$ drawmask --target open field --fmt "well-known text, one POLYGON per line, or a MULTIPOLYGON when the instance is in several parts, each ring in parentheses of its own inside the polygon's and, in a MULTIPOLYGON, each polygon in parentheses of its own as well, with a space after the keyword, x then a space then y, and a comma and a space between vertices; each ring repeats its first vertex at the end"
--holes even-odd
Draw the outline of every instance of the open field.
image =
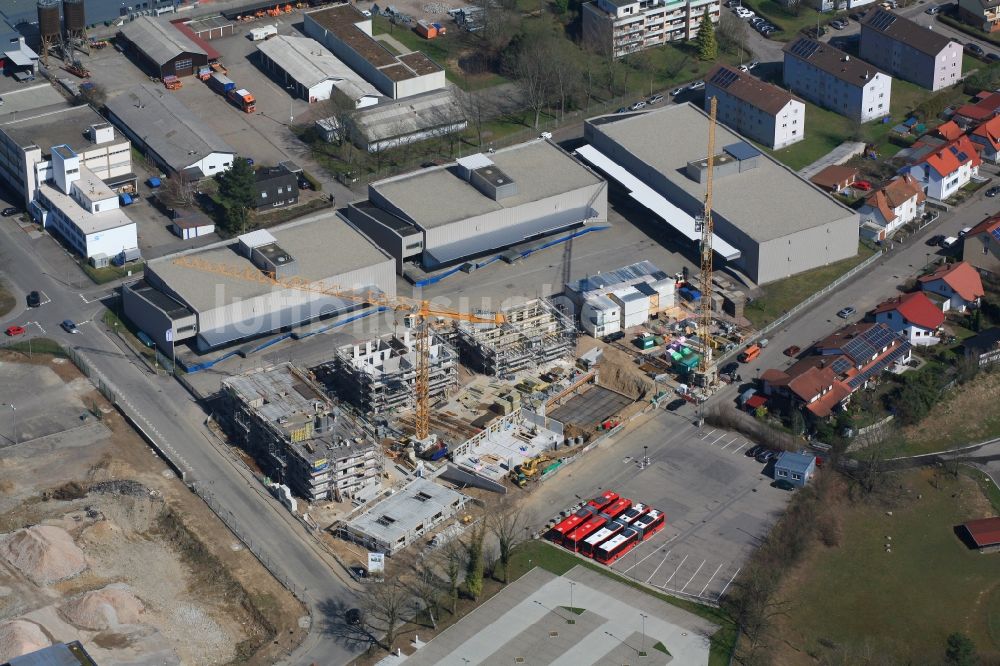
POLYGON ((974 640, 983 663, 995 663, 1000 656, 1000 562, 995 555, 983 555, 969 549, 954 533, 954 527, 970 519, 993 515, 994 511, 973 480, 931 470, 916 470, 899 477, 900 491, 892 505, 844 502, 839 509, 843 534, 840 545, 830 548, 816 544, 800 566, 786 578, 782 592, 789 609, 778 622, 771 645, 775 648, 774 664, 812 664, 821 658, 829 658, 831 663, 859 663, 850 657, 868 649, 878 664, 917 663, 944 663, 945 638, 952 632, 963 632, 974 640), (886 552, 885 543, 891 543, 891 552, 886 552))
POLYGON ((921 422, 902 431, 903 446, 899 455, 913 455, 932 452, 980 442, 1000 436, 1000 410, 996 409, 1000 401, 1000 372, 988 372, 980 375, 968 383, 949 393, 944 394, 941 399, 921 422), (968 417, 976 414, 975 418, 968 417))
POLYGON ((63 641, 79 639, 98 663, 161 664, 274 663, 303 638, 298 620, 306 613, 194 494, 162 463, 68 359, 36 353, 30 358, 5 350, 0 353, 0 401, 17 404, 17 423, 5 418, 0 437, 0 635, 18 637, 25 642, 0 641, 0 662, 49 644, 51 636, 63 641))
POLYGON ((0 281, 0 316, 4 316, 13 309, 16 303, 16 300, 8 285, 4 282, 0 281))
MULTIPOLYGON (((832 282, 837 278, 872 255, 873 251, 865 245, 859 244, 858 254, 853 257, 805 272, 764 286, 762 295, 746 307, 745 315, 753 324, 755 328, 760 328, 774 320, 809 296, 832 282)), ((835 310, 850 304, 834 304, 830 306, 835 310)))

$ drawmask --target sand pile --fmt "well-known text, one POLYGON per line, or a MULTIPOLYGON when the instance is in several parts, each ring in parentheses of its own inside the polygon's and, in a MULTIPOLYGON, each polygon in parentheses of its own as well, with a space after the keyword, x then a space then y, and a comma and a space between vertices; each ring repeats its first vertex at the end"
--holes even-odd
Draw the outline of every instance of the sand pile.
POLYGON ((604 352, 603 359, 599 368, 599 384, 637 400, 651 396, 654 387, 653 382, 638 369, 630 357, 620 351, 607 347, 604 352))
POLYGON ((122 531, 119 527, 109 520, 100 520, 83 530, 80 535, 80 539, 87 544, 102 544, 110 542, 118 536, 122 531))
POLYGON ((0 663, 5 663, 12 659, 38 650, 49 646, 51 642, 39 626, 35 623, 24 620, 14 620, 0 623, 0 663))
POLYGON ((38 584, 47 584, 75 576, 87 568, 87 563, 83 552, 74 542, 70 534, 62 528, 48 525, 36 525, 10 534, 0 535, 0 554, 11 564, 38 584))
POLYGON ((144 609, 142 602, 135 596, 127 585, 119 583, 109 585, 104 588, 87 592, 64 605, 61 610, 64 617, 71 623, 83 629, 98 630, 111 629, 123 624, 138 624, 144 609))

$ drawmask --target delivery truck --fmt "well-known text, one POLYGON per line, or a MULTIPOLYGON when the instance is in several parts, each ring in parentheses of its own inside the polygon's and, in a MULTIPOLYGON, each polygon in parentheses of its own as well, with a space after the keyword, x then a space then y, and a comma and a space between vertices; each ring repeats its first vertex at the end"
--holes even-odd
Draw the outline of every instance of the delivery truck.
POLYGON ((255 99, 251 93, 246 89, 231 89, 227 94, 228 99, 234 103, 239 108, 246 113, 253 113, 255 110, 255 99))

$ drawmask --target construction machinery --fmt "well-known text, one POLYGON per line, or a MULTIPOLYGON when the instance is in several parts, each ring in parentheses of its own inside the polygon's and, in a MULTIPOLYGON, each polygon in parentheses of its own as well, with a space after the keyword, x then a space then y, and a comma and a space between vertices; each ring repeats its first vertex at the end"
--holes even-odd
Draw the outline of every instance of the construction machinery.
POLYGON ((714 175, 715 133, 717 118, 717 99, 713 96, 710 100, 710 108, 706 181, 706 190, 703 215, 698 219, 697 224, 701 232, 700 255, 700 292, 701 290, 698 336, 702 344, 702 353, 696 375, 696 383, 702 386, 709 386, 715 383, 714 378, 713 349, 711 328, 713 324, 712 307, 713 279, 713 241, 714 225, 712 215, 712 200, 714 175))
POLYGON ((415 440, 430 445, 430 414, 429 395, 430 349, 431 345, 429 323, 434 320, 449 320, 473 323, 502 325, 507 320, 502 313, 477 314, 460 312, 439 307, 427 300, 401 297, 389 297, 377 290, 363 289, 353 290, 338 286, 326 286, 298 276, 280 277, 253 267, 241 268, 209 261, 192 256, 181 256, 172 261, 176 265, 241 280, 265 284, 280 288, 295 289, 381 307, 406 314, 415 330, 416 341, 415 426, 415 440))
POLYGON ((519 487, 524 488, 527 484, 528 480, 539 474, 547 463, 552 462, 553 458, 544 454, 542 454, 526 460, 512 469, 509 474, 509 480, 519 487))
POLYGON ((74 61, 68 64, 62 66, 63 69, 76 76, 82 78, 88 78, 91 76, 91 72, 78 61, 74 61))

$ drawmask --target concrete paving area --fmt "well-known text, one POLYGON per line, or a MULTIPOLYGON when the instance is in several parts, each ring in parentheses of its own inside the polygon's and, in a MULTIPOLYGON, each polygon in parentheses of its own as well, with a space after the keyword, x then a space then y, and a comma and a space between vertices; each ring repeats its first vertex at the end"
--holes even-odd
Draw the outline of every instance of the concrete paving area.
POLYGON ((529 503, 538 519, 548 519, 554 507, 568 508, 608 488, 630 499, 666 512, 667 526, 613 565, 613 570, 677 596, 715 603, 723 596, 751 552, 784 510, 790 494, 769 486, 772 480, 763 474, 763 466, 743 454, 752 443, 736 433, 695 427, 687 418, 659 410, 652 417, 584 457, 538 489, 529 503), (644 468, 639 464, 645 451, 651 462, 644 468))
POLYGON ((475 611, 406 658, 391 657, 379 662, 386 666, 404 663, 408 666, 480 664, 542 664, 584 666, 592 664, 623 664, 636 663, 663 665, 668 663, 695 665, 708 663, 709 637, 718 627, 701 618, 623 585, 595 571, 578 566, 561 577, 537 568, 510 585, 475 611), (569 612, 572 591, 572 607, 584 610, 578 615, 569 612), (652 647, 661 642, 670 655, 652 647))
POLYGON ((602 421, 618 413, 625 407, 634 401, 624 395, 603 387, 594 385, 587 390, 571 398, 547 415, 566 424, 571 423, 584 430, 591 430, 602 421))

